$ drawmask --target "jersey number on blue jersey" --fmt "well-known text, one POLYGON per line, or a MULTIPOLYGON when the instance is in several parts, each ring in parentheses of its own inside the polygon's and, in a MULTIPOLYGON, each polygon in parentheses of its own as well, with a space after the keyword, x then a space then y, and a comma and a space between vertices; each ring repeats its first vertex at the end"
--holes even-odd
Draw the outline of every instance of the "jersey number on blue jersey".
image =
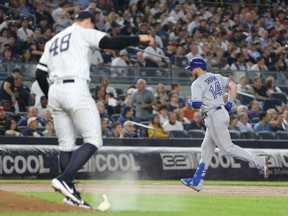
POLYGON ((59 38, 59 37, 55 39, 51 45, 50 49, 49 50, 50 54, 51 52, 53 56, 58 55, 60 51, 61 52, 65 51, 69 49, 71 33, 65 35, 61 38, 59 38))
POLYGON ((209 89, 209 90, 212 94, 215 100, 219 94, 219 96, 222 96, 222 89, 220 84, 217 80, 217 83, 216 81, 213 88, 213 82, 211 85, 209 89))

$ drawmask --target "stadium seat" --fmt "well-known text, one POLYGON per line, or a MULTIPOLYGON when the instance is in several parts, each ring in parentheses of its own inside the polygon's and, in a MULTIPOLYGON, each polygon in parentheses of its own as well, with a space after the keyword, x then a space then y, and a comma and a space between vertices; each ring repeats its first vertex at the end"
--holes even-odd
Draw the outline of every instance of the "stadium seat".
POLYGON ((251 101, 255 100, 255 96, 253 95, 238 91, 237 92, 237 98, 241 103, 243 105, 248 105, 252 102, 251 101))
POLYGON ((240 135, 241 139, 254 139, 255 138, 255 134, 253 132, 249 131, 245 132, 241 132, 240 135))
POLYGON ((187 134, 188 132, 188 137, 191 138, 204 138, 205 134, 205 131, 204 131, 200 129, 191 129, 193 130, 188 130, 187 134))
POLYGON ((143 127, 140 127, 138 128, 139 132, 139 137, 148 137, 148 129, 143 127))
POLYGON ((240 139, 241 137, 240 132, 236 130, 229 130, 230 136, 232 140, 235 139, 240 139))
POLYGON ((182 123, 182 124, 184 128, 184 130, 188 131, 188 130, 190 123, 182 123))
POLYGON ((276 131, 275 134, 276 139, 279 140, 288 140, 288 132, 286 131, 276 131))
POLYGON ((275 139, 275 135, 274 132, 270 131, 261 131, 256 133, 256 137, 259 139, 267 139, 271 140, 275 139))
POLYGON ((169 133, 169 137, 172 138, 187 138, 188 136, 187 137, 187 133, 184 129, 184 131, 176 130, 171 131, 169 133))

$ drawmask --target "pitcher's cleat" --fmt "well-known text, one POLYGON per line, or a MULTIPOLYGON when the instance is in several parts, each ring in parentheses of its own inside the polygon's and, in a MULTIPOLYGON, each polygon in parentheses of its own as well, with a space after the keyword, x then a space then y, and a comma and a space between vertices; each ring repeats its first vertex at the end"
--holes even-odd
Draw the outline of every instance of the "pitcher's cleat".
POLYGON ((263 173, 264 179, 268 179, 269 177, 270 172, 268 166, 268 158, 265 156, 263 156, 261 157, 264 163, 263 169, 263 173))
POLYGON ((78 204, 65 197, 64 196, 63 203, 68 205, 82 208, 87 209, 92 209, 92 208, 88 203, 84 201, 84 204, 78 204))
POLYGON ((204 180, 200 180, 199 184, 197 185, 193 185, 193 178, 184 178, 180 180, 182 181, 181 182, 185 185, 193 189, 198 192, 202 190, 202 185, 203 187, 204 180))
POLYGON ((80 194, 76 189, 74 184, 71 182, 67 182, 63 180, 56 178, 55 177, 52 181, 52 186, 55 190, 56 191, 60 192, 63 195, 68 199, 69 199, 73 202, 79 205, 83 205, 84 203, 85 202, 81 199, 80 194))

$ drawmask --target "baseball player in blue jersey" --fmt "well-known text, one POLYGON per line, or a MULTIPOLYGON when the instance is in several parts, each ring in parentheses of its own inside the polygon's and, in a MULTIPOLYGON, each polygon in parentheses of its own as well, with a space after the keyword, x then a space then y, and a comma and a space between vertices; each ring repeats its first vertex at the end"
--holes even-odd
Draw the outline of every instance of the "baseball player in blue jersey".
POLYGON ((258 169, 263 171, 265 180, 269 177, 268 162, 267 158, 264 156, 258 156, 232 143, 228 129, 229 121, 229 115, 228 111, 230 111, 232 107, 232 102, 235 98, 237 89, 236 84, 228 78, 218 74, 206 73, 206 61, 202 58, 193 58, 185 69, 188 69, 190 74, 194 77, 194 81, 191 86, 191 99, 188 99, 189 106, 201 110, 205 117, 206 132, 201 147, 201 157, 197 168, 192 178, 185 178, 180 181, 185 185, 199 192, 202 188, 204 180, 203 180, 211 160, 216 147, 217 146, 224 155, 235 157, 245 161, 247 161, 255 165, 258 169), (223 100, 223 89, 229 88, 229 96, 226 105, 223 100))
POLYGON ((154 44, 155 40, 151 37, 147 35, 129 36, 122 36, 111 38, 106 36, 106 33, 99 31, 95 29, 95 16, 87 11, 80 11, 75 17, 74 24, 59 33, 46 43, 44 52, 37 66, 36 74, 36 78, 43 92, 48 98, 48 105, 51 110, 59 143, 59 148, 60 152, 59 159, 59 165, 61 174, 52 180, 52 187, 64 195, 64 202, 78 205, 79 207, 90 208, 92 207, 82 199, 73 182, 74 177, 76 173, 102 145, 102 136, 99 112, 89 90, 90 74, 90 65, 91 59, 94 49, 122 49, 128 46, 137 45, 140 43, 154 44), (77 132, 82 135, 84 143, 76 149, 75 142, 77 132))

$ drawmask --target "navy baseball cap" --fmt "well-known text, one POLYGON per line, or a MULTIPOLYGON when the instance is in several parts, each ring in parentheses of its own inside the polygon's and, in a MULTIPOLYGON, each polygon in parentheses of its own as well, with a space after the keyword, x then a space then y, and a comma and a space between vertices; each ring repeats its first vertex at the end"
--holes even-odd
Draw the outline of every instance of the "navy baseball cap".
POLYGON ((189 65, 184 69, 187 69, 191 71, 192 70, 196 68, 200 68, 205 71, 207 70, 206 62, 203 58, 197 57, 196 58, 192 58, 189 63, 189 65))
POLYGON ((91 19, 91 21, 94 25, 96 24, 96 20, 94 15, 88 11, 80 11, 80 12, 76 14, 74 18, 77 20, 77 19, 82 20, 89 18, 91 19))

